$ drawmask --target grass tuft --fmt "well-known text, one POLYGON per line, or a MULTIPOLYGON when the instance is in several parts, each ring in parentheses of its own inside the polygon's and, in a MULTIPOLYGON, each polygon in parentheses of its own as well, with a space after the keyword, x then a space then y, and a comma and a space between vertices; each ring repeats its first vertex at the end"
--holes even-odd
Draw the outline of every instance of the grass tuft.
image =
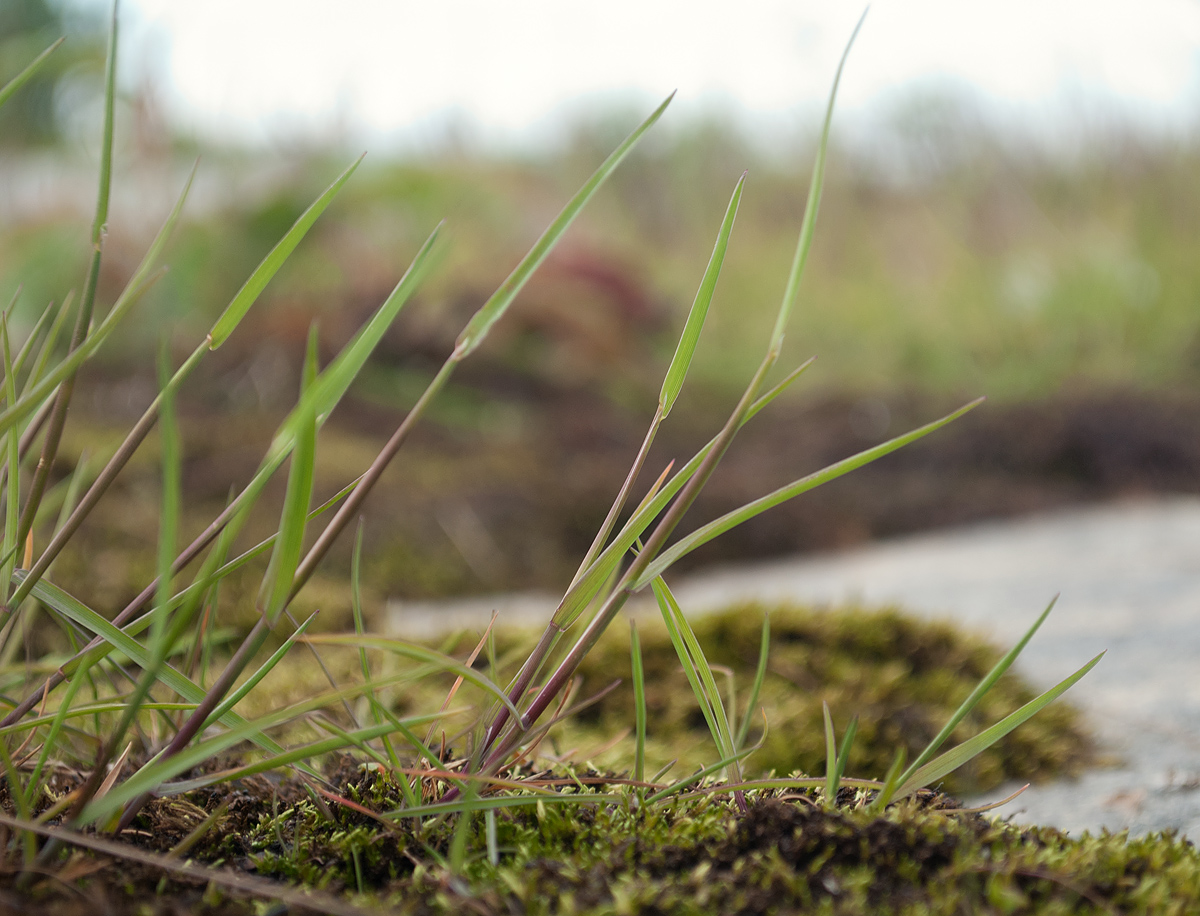
MULTIPOLYGON (((585 907, 742 909, 752 890, 735 881, 725 897, 692 880, 755 853, 754 824, 767 824, 783 846, 881 829, 874 810, 902 800, 900 820, 928 818, 929 786, 971 766, 974 776, 1004 749, 999 742, 1082 677, 1098 657, 1047 693, 1029 698, 1005 673, 1047 614, 969 690, 944 661, 926 671, 896 660, 897 644, 939 639, 893 617, 859 617, 853 652, 829 641, 800 662, 801 633, 834 625, 784 612, 690 620, 664 580, 678 560, 732 527, 937 430, 979 401, 744 504, 680 537, 675 533, 747 421, 770 406, 810 363, 801 363, 772 388, 816 226, 836 93, 850 45, 834 76, 789 279, 761 359, 712 439, 677 469, 672 461, 633 510, 626 511, 652 442, 680 395, 708 319, 747 182, 738 178, 642 444, 604 522, 540 637, 523 642, 488 631, 466 653, 455 643, 436 648, 370 630, 360 580, 363 528, 355 545, 350 593, 354 632, 317 634, 292 608, 459 366, 479 349, 582 211, 666 110, 667 98, 603 161, 469 320, 387 443, 330 501, 313 510, 315 470, 324 424, 345 398, 397 316, 437 266, 438 222, 393 287, 324 367, 315 328, 310 329, 296 405, 279 423, 250 479, 194 537, 182 493, 187 438, 178 399, 199 362, 246 330, 248 314, 358 169, 352 163, 291 223, 178 370, 164 344, 159 361, 159 394, 90 483, 84 469, 56 488, 50 486, 79 373, 111 338, 126 331, 132 311, 161 272, 192 178, 122 292, 108 304, 99 283, 113 172, 117 13, 114 3, 106 71, 98 200, 79 302, 45 309, 32 337, 15 349, 7 314, 0 316, 4 390, 0 422, 6 472, 0 566, 5 576, 0 668, 6 713, 0 723, 0 764, 5 770, 4 866, 24 892, 43 874, 74 875, 73 847, 120 856, 120 842, 149 839, 162 855, 130 852, 126 858, 169 877, 197 875, 180 857, 251 862, 259 876, 277 875, 323 893, 419 894, 433 911, 454 910, 480 886, 483 909, 528 908, 549 893, 573 894, 585 907), (52 566, 157 427, 162 487, 155 565, 125 608, 112 614, 85 580, 78 595, 56 583, 52 566), (659 604, 665 630, 632 631, 620 659, 632 669, 632 688, 612 680, 610 623, 647 586, 659 604), (875 700, 891 689, 928 731, 943 709, 915 707, 912 698, 967 696, 922 750, 909 748, 915 729, 888 718, 875 700), (859 694, 839 666, 873 641, 894 651, 859 694), (650 857, 688 861, 690 876, 649 884, 627 865, 650 857), (215 644, 222 587, 239 594, 248 623, 215 644), (297 664, 326 682, 300 696, 273 696, 270 686, 297 664), (587 762, 616 748, 633 777, 602 773, 587 762), (233 796, 269 785, 253 825, 233 796), (535 863, 583 844, 590 847, 555 871, 535 863), (619 707, 635 731, 631 763, 625 726, 607 727, 608 710, 619 707), (588 720, 607 724, 585 747, 568 747, 588 720), (596 867, 613 879, 602 891, 579 884, 596 867), (699 754, 685 725, 699 718, 708 736, 699 754), (825 778, 810 777, 821 761, 805 758, 809 741, 824 758, 825 778), (263 526, 273 532, 247 549, 241 541, 263 526), (264 495, 282 488, 282 505, 274 515, 264 495), (257 579, 258 587, 238 590, 235 572, 257 579), (75 326, 64 346, 58 334, 70 314, 75 326), (850 721, 839 745, 833 722, 850 721), (671 681, 681 667, 688 689, 671 681)), ((802 874, 786 876, 805 903, 846 892, 873 903, 850 862, 826 874, 801 856, 802 874)), ((261 884, 209 869, 210 886, 261 893, 261 884)), ((345 900, 313 899, 313 907, 349 913, 345 900)), ((1012 834, 966 821, 970 837, 994 829, 999 842, 1012 834)), ((944 654, 987 655, 952 643, 944 654)))

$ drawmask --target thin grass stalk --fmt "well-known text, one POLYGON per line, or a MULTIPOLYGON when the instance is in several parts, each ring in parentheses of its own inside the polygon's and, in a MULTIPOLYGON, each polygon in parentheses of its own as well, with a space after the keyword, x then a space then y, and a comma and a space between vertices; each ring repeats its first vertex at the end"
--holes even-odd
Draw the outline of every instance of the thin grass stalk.
MULTIPOLYGON (((6 511, 3 537, 0 541, 0 551, 4 557, 0 570, 0 586, 6 606, 11 586, 11 575, 15 565, 18 546, 17 533, 19 523, 20 473, 19 432, 15 426, 5 436, 6 444, 7 468, 13 471, 7 476, 6 511)), ((0 318, 0 345, 2 349, 5 374, 4 383, 5 400, 9 404, 15 403, 17 396, 14 365, 11 354, 7 315, 0 318)))
MULTIPOLYGON (((28 713, 47 694, 58 687, 84 656, 92 652, 109 652, 107 640, 97 635, 47 678, 40 687, 15 706, 0 722, 0 729, 10 726, 28 713)), ((206 575, 203 569, 193 584, 173 598, 171 602, 181 602, 192 597, 199 601, 203 593, 226 575, 263 553, 272 546, 275 538, 271 536, 233 560, 223 564, 217 562, 216 567, 206 575)), ((155 594, 157 583, 156 578, 112 620, 112 626, 125 628, 128 633, 140 632, 149 622, 149 615, 136 619, 131 619, 155 594)), ((222 514, 173 564, 172 574, 178 573, 224 531, 224 523, 234 507, 231 503, 222 514)), ((348 488, 334 496, 313 513, 314 517, 321 514, 346 495, 348 488)), ((222 547, 215 552, 222 556, 222 547)))
POLYGON ((5 84, 0 90, 0 106, 4 105, 18 90, 32 78, 43 65, 48 57, 60 46, 64 43, 66 37, 60 37, 44 50, 16 76, 5 84))
MULTIPOLYGON (((401 306, 406 302, 422 276, 438 233, 436 228, 407 271, 378 312, 343 350, 313 387, 310 397, 319 404, 319 421, 324 418, 345 392, 353 378, 401 306)), ((305 405, 298 405, 281 426, 256 476, 210 525, 183 552, 172 567, 173 574, 192 562, 218 535, 238 529, 268 479, 286 458, 295 441, 295 427, 299 411, 305 405)), ((121 626, 134 616, 157 591, 157 577, 114 618, 113 624, 121 626)), ((32 694, 0 721, 0 728, 27 713, 38 701, 32 694)), ((229 307, 209 336, 214 338, 218 326, 228 328, 233 310, 229 307)), ((51 690, 63 681, 61 676, 53 676, 46 682, 51 690)), ((258 270, 279 268, 269 257, 258 270)), ((182 204, 182 197, 168 222, 170 227, 182 204)), ((88 649, 97 650, 102 642, 93 640, 88 649)), ((157 239, 148 260, 160 244, 157 239)))
POLYGON ((640 641, 635 620, 630 620, 630 639, 631 667, 635 706, 635 731, 636 739, 634 769, 634 779, 641 783, 644 779, 646 729, 647 717, 644 668, 640 641))
MULTIPOLYGON (((233 686, 237 678, 262 646, 270 632, 264 617, 259 617, 246 638, 236 651, 220 675, 162 753, 159 759, 166 760, 181 752, 200 730, 209 716, 233 686)), ((149 798, 148 794, 139 795, 127 805, 117 825, 115 833, 119 833, 128 827, 149 798)))
POLYGON ((750 724, 764 683, 769 656, 770 642, 770 619, 769 614, 764 613, 764 619, 760 642, 760 652, 755 674, 745 712, 734 740, 734 750, 740 750, 747 740, 750 724))
MULTIPOLYGON (((93 313, 110 198, 114 130, 116 65, 118 28, 117 7, 115 2, 111 14, 105 79, 103 136, 101 150, 99 192, 91 234, 92 255, 68 352, 78 351, 88 333, 93 313)), ((32 525, 57 452, 74 388, 75 376, 73 371, 59 387, 43 444, 42 454, 35 469, 26 503, 17 532, 17 543, 23 543, 32 525)))
MULTIPOLYGON (((482 772, 491 772, 515 747, 523 734, 541 715, 572 678, 584 658, 634 591, 632 586, 639 579, 697 497, 728 448, 773 362, 770 355, 760 366, 729 419, 701 460, 695 473, 687 482, 670 506, 641 551, 636 556, 598 612, 518 721, 513 724, 505 738, 483 763, 482 772)), ((507 718, 507 713, 501 709, 496 718, 507 718)))
POLYGON ((158 586, 150 629, 150 665, 144 668, 116 726, 110 732, 87 779, 79 789, 68 819, 75 820, 99 790, 108 764, 116 750, 125 740, 126 733, 140 713, 177 638, 187 624, 180 614, 171 621, 167 604, 170 597, 170 570, 175 552, 182 498, 182 455, 167 350, 164 341, 159 356, 162 478, 162 502, 157 562, 158 586))
MULTIPOLYGON (((65 523, 60 526, 44 549, 15 597, 19 601, 25 597, 69 542, 157 423, 164 394, 174 393, 208 351, 207 345, 201 345, 186 360, 138 420, 96 478, 65 523)), ((184 566, 172 564, 171 574, 179 572, 184 566)), ((153 586, 158 590, 157 578, 153 586)), ((155 593, 151 592, 146 601, 155 593)))

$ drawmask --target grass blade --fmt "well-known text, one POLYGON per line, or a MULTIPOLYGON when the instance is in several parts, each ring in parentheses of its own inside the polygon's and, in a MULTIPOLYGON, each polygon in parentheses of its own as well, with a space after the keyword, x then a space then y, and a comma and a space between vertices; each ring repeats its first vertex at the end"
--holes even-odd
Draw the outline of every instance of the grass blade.
POLYGON ((115 303, 104 318, 86 338, 61 361, 44 375, 40 381, 23 394, 19 402, 6 409, 0 416, 0 434, 36 408, 62 382, 73 375, 82 364, 93 356, 136 302, 144 295, 162 273, 153 269, 174 229, 191 186, 195 173, 194 168, 177 202, 144 257, 115 303))
POLYGON ((838 786, 837 771, 837 748, 833 722, 830 710, 827 702, 822 702, 826 753, 826 767, 825 802, 827 807, 832 807, 836 802, 836 795, 838 786))
POLYGON ((722 222, 712 254, 686 321, 685 326, 664 380, 659 400, 663 420, 668 416, 681 389, 698 343, 720 273, 742 195, 747 173, 743 173, 736 185, 722 222))
MULTIPOLYGON (((4 601, 6 605, 11 589, 11 576, 16 563, 17 543, 17 533, 19 525, 20 483, 20 430, 14 425, 5 434, 6 448, 7 488, 3 537, 0 541, 0 552, 4 558, 0 573, 4 601)), ((2 349, 4 365, 4 391, 5 403, 10 405, 16 403, 17 395, 15 380, 15 371, 12 360, 7 315, 0 316, 0 345, 2 349)))
POLYGON ((210 349, 217 349, 227 339, 274 276, 362 161, 365 153, 356 160, 315 200, 267 255, 246 281, 214 324, 208 335, 210 349))
POLYGON ((835 102, 840 81, 847 58, 866 15, 865 10, 853 31, 840 60, 828 100, 800 233, 775 326, 771 337, 769 352, 775 354, 780 352, 787 325, 798 297, 799 285, 806 263, 814 232, 822 192, 826 155, 835 102))
MULTIPOLYGON (((300 561, 313 487, 317 429, 315 406, 312 399, 304 397, 302 391, 301 404, 305 406, 299 416, 283 508, 274 547, 260 590, 260 609, 265 615, 269 626, 274 627, 289 597, 296 569, 300 561)), ((310 391, 315 381, 317 370, 317 340, 315 323, 310 329, 303 375, 303 391, 310 391)))
POLYGON ((924 765, 902 784, 895 797, 899 800, 955 770, 980 753, 990 747, 1010 732, 1039 712, 1072 686, 1095 666, 1105 653, 1101 652, 1080 669, 1057 685, 984 731, 924 765))
POLYGON ((20 88, 34 76, 52 52, 65 42, 65 37, 60 37, 43 51, 23 70, 0 89, 0 106, 4 105, 20 88))
POLYGON ((770 643, 770 621, 769 614, 765 614, 761 636, 759 657, 745 713, 736 735, 734 745, 735 749, 739 749, 744 745, 747 738, 750 725, 765 679, 769 655, 770 643))
POLYGON ((633 590, 641 589, 663 573, 681 557, 725 532, 771 508, 873 461, 927 435, 958 418, 981 403, 983 399, 978 399, 940 419, 843 460, 776 490, 699 528, 679 541, 650 563, 634 585, 633 590))
POLYGON ((632 677, 635 705, 636 744, 634 770, 634 779, 640 782, 644 781, 646 727, 647 712, 646 707, 645 679, 641 646, 635 620, 630 620, 630 644, 632 677))
MULTIPOLYGON (((677 601, 663 580, 659 578, 653 581, 653 590, 673 644, 707 722, 718 750, 723 758, 734 758, 736 754, 731 730, 719 689, 703 650, 677 601)), ((740 781, 740 772, 736 761, 730 765, 730 781, 740 781)))
POLYGON ((1047 618, 1057 601, 1057 595, 1022 637, 993 667, 963 702, 938 733, 902 775, 899 782, 905 784, 925 764, 950 736, 955 728, 978 704, 1004 673, 1008 670, 1025 647, 1047 618))
POLYGON ((502 316, 533 273, 546 258, 578 214, 603 183, 624 159, 641 137, 661 116, 674 97, 674 92, 616 148, 568 203, 497 290, 470 320, 457 339, 452 359, 460 361, 472 352, 486 337, 491 328, 502 316))

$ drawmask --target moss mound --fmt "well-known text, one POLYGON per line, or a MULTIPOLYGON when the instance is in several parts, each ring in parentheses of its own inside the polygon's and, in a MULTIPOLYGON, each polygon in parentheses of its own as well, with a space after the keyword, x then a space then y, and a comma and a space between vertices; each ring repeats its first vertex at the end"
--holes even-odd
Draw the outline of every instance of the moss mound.
POLYGON ((640 804, 635 791, 580 771, 589 784, 560 786, 559 796, 496 811, 490 855, 486 816, 477 812, 460 832, 458 820, 390 820, 378 817, 400 806, 399 787, 388 775, 346 762, 332 775, 345 803, 314 804, 295 784, 274 785, 262 776, 149 805, 126 840, 159 853, 169 850, 222 804, 226 811, 187 854, 196 862, 222 865, 224 877, 216 882, 114 857, 75 852, 21 884, 15 850, 0 877, 0 913, 65 916, 102 911, 118 914, 254 914, 302 911, 430 916, 455 913, 500 914, 897 914, 1184 914, 1200 908, 1200 855, 1190 843, 1168 834, 1138 838, 1106 834, 1073 839, 1049 827, 1024 829, 958 809, 949 797, 926 791, 877 815, 862 807, 868 796, 844 788, 837 809, 827 810, 805 789, 749 792, 745 811, 725 792, 696 792, 654 805, 640 804), (306 907, 280 887, 277 898, 264 889, 263 879, 306 887, 306 907), (452 866, 456 836, 466 840, 458 866, 452 866))
MULTIPOLYGON (((843 608, 830 612, 801 607, 746 604, 692 622, 710 664, 730 670, 740 714, 758 663, 763 617, 770 614, 771 642, 766 679, 760 701, 769 728, 764 747, 748 759, 746 773, 824 773, 822 702, 828 702, 839 731, 857 714, 860 728, 846 773, 866 778, 882 778, 898 748, 904 747, 911 761, 1004 653, 948 624, 917 620, 894 609, 843 608)), ((943 789, 960 794, 986 791, 1010 779, 1035 780, 1078 772, 1094 755, 1077 710, 1059 700, 945 781, 943 789)), ((706 725, 661 620, 639 622, 647 689, 649 772, 678 756, 682 767, 712 762, 717 758, 706 725)), ((581 698, 597 692, 619 676, 622 685, 576 717, 559 741, 562 746, 594 747, 634 722, 628 628, 614 625, 583 664, 581 698)), ((1034 690, 1010 671, 955 732, 954 742, 962 741, 1037 696, 1034 690)), ((622 747, 625 764, 632 756, 622 747)))

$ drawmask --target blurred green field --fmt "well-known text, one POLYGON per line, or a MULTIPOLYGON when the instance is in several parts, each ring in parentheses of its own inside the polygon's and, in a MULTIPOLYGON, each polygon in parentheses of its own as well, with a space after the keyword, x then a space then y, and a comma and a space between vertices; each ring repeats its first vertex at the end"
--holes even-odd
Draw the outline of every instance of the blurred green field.
MULTIPOLYGON (((927 180, 889 183, 835 150, 798 318, 787 345, 795 359, 821 358, 808 383, 823 390, 1037 399, 1067 388, 1187 389, 1200 375, 1200 264, 1194 255, 1200 199, 1200 149, 1139 147, 1126 140, 1069 166, 980 144, 973 155, 927 180)), ((652 387, 692 298, 733 183, 744 167, 751 176, 695 371, 707 388, 732 392, 756 361, 786 276, 811 164, 802 157, 785 169, 715 129, 697 130, 655 144, 621 169, 524 297, 515 328, 491 349, 509 369, 565 384, 597 383, 619 397, 633 381, 652 387)), ((379 398, 402 400, 426 358, 440 361, 463 316, 489 294, 602 154, 602 142, 582 134, 565 154, 542 160, 486 161, 459 155, 434 162, 367 162, 267 294, 249 349, 267 335, 295 350, 314 316, 331 342, 345 337, 386 292, 427 232, 443 217, 451 240, 441 268, 409 312, 375 376, 379 398)), ((161 334, 196 334, 226 305, 241 281, 344 161, 311 154, 258 186, 250 163, 219 155, 200 161, 200 186, 219 189, 172 243, 169 274, 141 311, 137 331, 123 340, 135 352, 161 334)), ((9 296, 24 284, 17 313, 27 318, 80 282, 87 199, 78 214, 55 209, 4 221, 0 235, 0 291, 9 296)), ((107 288, 117 289, 158 215, 145 209, 137 227, 110 225, 107 288)), ((179 175, 185 156, 178 155, 149 173, 179 175)), ((138 182, 142 162, 117 179, 138 182)))
MULTIPOLYGON (((1200 262, 1195 256, 1200 198, 1200 149, 1116 141, 1068 164, 1014 153, 982 137, 969 156, 921 180, 889 181, 835 148, 798 317, 786 343, 793 360, 819 356, 808 390, 1037 400, 1067 388, 1188 389, 1200 376, 1200 262)), ((805 198, 810 161, 772 162, 713 126, 676 132, 636 155, 616 175, 523 297, 512 328, 491 346, 491 356, 512 371, 555 383, 599 385, 619 400, 655 385, 704 267, 727 197, 743 167, 751 170, 747 190, 694 375, 709 390, 733 392, 757 360, 785 279, 805 198)), ((427 367, 442 358, 466 315, 490 293, 605 151, 607 134, 580 132, 565 153, 542 159, 485 160, 458 154, 423 162, 367 161, 268 292, 255 329, 235 342, 244 360, 264 337, 297 351, 310 319, 318 318, 331 348, 386 294, 428 230, 445 217, 450 240, 440 270, 403 317, 373 376, 371 398, 401 402, 427 367)), ((253 266, 349 158, 303 154, 270 174, 233 155, 206 153, 200 164, 199 211, 172 243, 169 274, 141 309, 138 330, 124 342, 150 368, 150 341, 166 333, 192 340, 228 301, 253 266)), ((0 295, 9 296, 23 283, 17 325, 80 283, 90 197, 74 212, 53 208, 0 217, 0 295)), ((105 286, 116 291, 158 218, 143 188, 135 226, 111 221, 105 286)), ((118 174, 116 194, 134 197, 146 175, 160 176, 162 204, 181 182, 188 153, 134 152, 134 164, 118 174)), ((114 365, 128 367, 128 352, 111 354, 114 365)))
MULTIPOLYGON (((990 404, 930 439, 736 530, 694 561, 701 564, 847 546, 877 537, 1143 492, 1193 492, 1200 482, 1200 265, 1193 253, 1200 224, 1200 148, 1112 140, 1069 162, 1013 152, 999 139, 977 136, 902 180, 883 177, 848 148, 833 148, 816 236, 781 367, 819 359, 764 423, 748 428, 693 512, 704 520, 983 394, 990 404)), ((419 597, 562 586, 594 535, 637 447, 734 184, 744 168, 751 173, 712 309, 684 395, 650 458, 656 469, 690 454, 722 421, 761 355, 787 274, 805 202, 811 151, 788 161, 764 154, 715 124, 665 131, 618 169, 478 353, 466 361, 376 492, 366 516, 365 580, 380 595, 419 597)), ((432 227, 445 218, 447 239, 437 270, 401 314, 330 424, 317 464, 317 496, 325 499, 362 471, 449 353, 460 330, 629 125, 619 118, 577 131, 568 147, 544 158, 482 158, 458 152, 404 162, 369 156, 233 336, 209 358, 182 392, 187 532, 196 533, 221 509, 230 485, 249 478, 279 420, 295 401, 305 337, 315 319, 327 361, 382 301, 432 227)), ((82 379, 55 473, 105 457, 154 395, 157 343, 169 340, 177 363, 196 345, 257 263, 353 155, 298 151, 277 156, 203 149, 190 207, 166 254, 170 269, 82 379)), ((81 151, 60 148, 0 155, 0 296, 17 299, 10 322, 18 338, 44 306, 82 283, 95 165, 81 151)), ((65 586, 86 582, 116 606, 151 567, 159 488, 154 436, 56 571, 65 586)), ((124 130, 99 293, 100 308, 114 301, 181 187, 197 151, 124 130)), ((308 588, 334 627, 349 611, 338 583, 349 569, 349 542, 333 552, 327 585, 308 588)))

